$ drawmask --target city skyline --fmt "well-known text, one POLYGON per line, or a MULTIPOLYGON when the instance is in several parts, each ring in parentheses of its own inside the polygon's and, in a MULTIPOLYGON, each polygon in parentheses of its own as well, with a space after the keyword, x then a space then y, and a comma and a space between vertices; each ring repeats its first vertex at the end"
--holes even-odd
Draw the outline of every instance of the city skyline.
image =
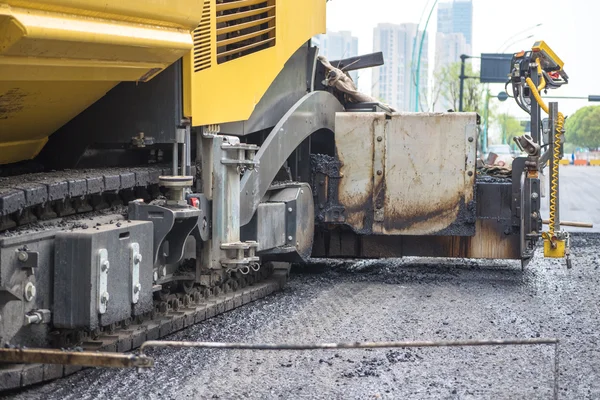
MULTIPOLYGON (((418 26, 413 23, 397 24, 381 23, 374 28, 373 39, 373 52, 383 51, 385 65, 372 69, 372 80, 371 95, 390 105, 399 111, 414 111, 414 106, 413 92, 410 85, 414 86, 413 63, 417 59, 413 57, 420 43, 422 31, 417 32, 418 26), (414 41, 417 35, 418 40, 414 41)), ((419 85, 421 93, 419 97, 422 103, 423 99, 427 99, 429 58, 426 51, 421 58, 420 74, 421 78, 419 85)), ((423 40, 423 47, 428 48, 428 36, 426 33, 423 40)), ((427 110, 426 104, 423 109, 427 110)))
MULTIPOLYGON (((589 54, 588 44, 589 38, 594 36, 594 15, 600 11, 600 4, 584 2, 584 0, 573 0, 573 6, 564 8, 557 0, 548 0, 545 7, 540 8, 535 2, 523 2, 516 0, 506 0, 502 2, 492 2, 484 0, 473 0, 473 33, 471 55, 499 52, 511 53, 529 49, 536 40, 545 40, 565 63, 565 69, 572 78, 569 83, 555 93, 561 96, 583 96, 600 93, 600 83, 586 81, 589 63, 600 62, 600 53, 589 54), (521 19, 512 18, 512 11, 517 7, 523 15, 535 15, 534 19, 527 24, 521 19), (575 11, 585 6, 590 11, 586 13, 579 13, 575 11), (562 13, 557 13, 552 10, 562 9, 562 13)), ((359 54, 366 54, 372 52, 373 30, 378 23, 388 22, 397 24, 422 22, 421 30, 433 1, 399 2, 395 0, 372 0, 366 8, 363 0, 330 1, 327 6, 327 20, 328 28, 335 31, 342 30, 350 30, 359 40, 359 54)), ((433 11, 428 29, 430 43, 428 51, 432 66, 430 70, 430 80, 433 74, 433 61, 435 54, 435 35, 437 31, 437 7, 433 11)), ((493 97, 492 102, 497 111, 520 117, 523 112, 514 101, 499 102, 493 97)), ((591 105, 585 100, 575 100, 567 99, 560 102, 560 106, 567 116, 583 106, 591 105)), ((370 92, 372 85, 372 73, 369 69, 359 70, 360 90, 366 93, 370 92)), ((504 84, 490 84, 490 91, 493 96, 504 90, 504 84)), ((473 58, 472 63, 475 69, 479 69, 479 61, 473 58)))

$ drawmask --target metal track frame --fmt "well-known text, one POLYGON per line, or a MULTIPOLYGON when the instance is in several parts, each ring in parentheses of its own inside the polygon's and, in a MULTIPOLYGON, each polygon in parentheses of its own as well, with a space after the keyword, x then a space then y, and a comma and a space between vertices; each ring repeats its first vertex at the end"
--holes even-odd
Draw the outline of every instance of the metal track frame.
MULTIPOLYGON (((104 333, 96 339, 83 342, 80 347, 83 351, 98 352, 116 352, 123 353, 139 347, 146 341, 159 339, 193 325, 267 296, 281 289, 287 281, 287 271, 281 270, 275 270, 273 275, 262 281, 233 292, 218 295, 207 299, 205 303, 194 307, 180 308, 176 311, 171 311, 159 316, 155 319, 131 325, 124 329, 116 330, 112 333, 104 333)), ((42 364, 0 364, 0 390, 16 389, 68 376, 83 369, 78 365, 42 364)))

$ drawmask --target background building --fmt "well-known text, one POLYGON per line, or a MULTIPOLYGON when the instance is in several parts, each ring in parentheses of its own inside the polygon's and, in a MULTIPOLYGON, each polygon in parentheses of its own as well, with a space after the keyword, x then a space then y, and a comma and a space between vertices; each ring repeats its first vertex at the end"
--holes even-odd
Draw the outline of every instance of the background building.
POLYGON ((445 34, 461 33, 464 37, 467 45, 472 46, 473 14, 472 0, 453 0, 455 1, 440 3, 438 5, 438 17, 437 32, 445 34))
MULTIPOLYGON (((472 49, 473 11, 472 0, 455 0, 438 4, 438 14, 437 29, 435 51, 435 74, 437 74, 446 66, 460 61, 460 54, 471 55, 472 49)), ((444 111, 454 106, 447 100, 440 98, 436 104, 435 111, 444 111)))
MULTIPOLYGON (((343 31, 337 32, 327 31, 327 34, 323 35, 318 35, 319 47, 320 54, 325 56, 330 61, 353 57, 358 55, 358 38, 353 36, 350 31, 343 31)), ((357 71, 351 71, 350 75, 356 84, 358 85, 358 75, 357 71)))
MULTIPOLYGON (((372 95, 400 111, 414 111, 414 87, 416 80, 412 70, 416 68, 417 56, 422 35, 422 31, 417 32, 418 24, 378 24, 374 30, 373 47, 374 52, 383 51, 385 64, 372 70, 372 95), (413 45, 417 44, 413 55, 413 45)), ((421 102, 425 111, 427 107, 428 73, 428 38, 426 33, 423 44, 423 51, 421 56, 420 79, 419 89, 421 102)))

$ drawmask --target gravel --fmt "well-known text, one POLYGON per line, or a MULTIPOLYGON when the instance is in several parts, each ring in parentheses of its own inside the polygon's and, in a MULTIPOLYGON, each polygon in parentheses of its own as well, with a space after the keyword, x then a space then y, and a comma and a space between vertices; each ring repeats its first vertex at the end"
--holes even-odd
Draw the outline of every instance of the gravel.
MULTIPOLYGON (((284 291, 171 336, 172 340, 232 341, 286 343, 400 340, 485 339, 555 337, 560 339, 560 394, 565 399, 600 399, 600 350, 598 346, 600 335, 596 321, 599 314, 598 297, 600 255, 600 234, 577 234, 573 237, 574 269, 567 270, 562 260, 542 259, 541 254, 524 270, 516 262, 414 259, 347 262, 314 262, 308 267, 296 270, 284 291)), ((370 399, 545 399, 552 397, 554 351, 551 346, 443 348, 381 350, 283 351, 260 352, 187 349, 183 350, 159 349, 151 351, 156 367, 143 375, 131 370, 88 369, 68 378, 12 395, 16 399, 88 399, 103 398, 136 399, 228 399, 319 398, 370 399)))

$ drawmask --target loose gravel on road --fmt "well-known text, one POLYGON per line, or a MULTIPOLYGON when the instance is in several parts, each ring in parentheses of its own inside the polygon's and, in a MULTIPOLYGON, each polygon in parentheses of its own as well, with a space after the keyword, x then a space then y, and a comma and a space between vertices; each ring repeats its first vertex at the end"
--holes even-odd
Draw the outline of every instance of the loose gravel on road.
MULTIPOLYGON (((484 339, 555 337, 560 339, 560 394, 563 399, 600 399, 600 334, 598 329, 600 273, 600 234, 578 234, 573 237, 574 269, 567 270, 562 260, 543 260, 540 254, 524 271, 518 263, 419 259, 319 263, 295 272, 284 291, 171 336, 170 340, 232 341, 278 343, 415 340, 484 339)), ((279 399, 547 399, 552 397, 554 350, 550 346, 503 347, 312 351, 308 352, 274 351, 262 352, 188 349, 183 350, 161 349, 151 350, 157 366, 149 372, 140 375, 136 371, 88 369, 68 378, 15 394, 14 399, 187 399, 279 399)))

